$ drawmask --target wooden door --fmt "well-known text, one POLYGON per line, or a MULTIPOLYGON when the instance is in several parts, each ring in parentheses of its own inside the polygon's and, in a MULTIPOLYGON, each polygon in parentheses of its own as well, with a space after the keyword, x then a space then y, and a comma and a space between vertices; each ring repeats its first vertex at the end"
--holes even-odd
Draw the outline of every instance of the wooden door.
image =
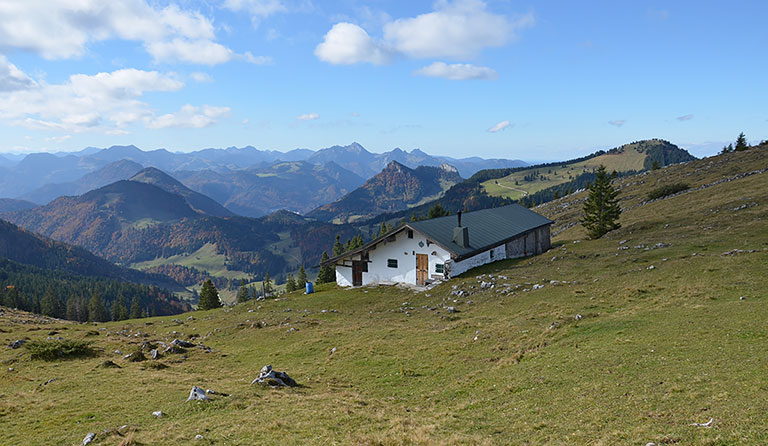
POLYGON ((352 264, 353 282, 353 286, 362 286, 363 261, 353 261, 352 264))
POLYGON ((421 286, 425 285, 428 278, 429 271, 428 258, 427 254, 416 254, 416 263, 417 285, 421 286))

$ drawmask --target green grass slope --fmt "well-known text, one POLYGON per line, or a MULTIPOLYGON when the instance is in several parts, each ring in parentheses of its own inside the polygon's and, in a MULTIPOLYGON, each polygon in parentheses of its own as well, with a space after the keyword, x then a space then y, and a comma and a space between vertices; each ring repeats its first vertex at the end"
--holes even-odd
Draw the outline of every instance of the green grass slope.
POLYGON ((425 292, 389 287, 343 290, 329 288, 308 296, 295 293, 277 301, 251 302, 228 309, 194 313, 174 323, 169 317, 92 326, 44 320, 6 310, 0 318, 0 343, 21 339, 44 340, 53 330, 66 339, 90 340, 96 356, 51 362, 32 360, 25 350, 0 349, 0 430, 8 444, 78 444, 88 432, 97 432, 96 445, 139 444, 357 444, 368 445, 473 444, 648 444, 720 445, 768 443, 768 387, 765 380, 768 307, 768 149, 757 150, 695 161, 621 180, 623 227, 596 241, 583 240, 583 230, 576 223, 584 193, 573 194, 537 209, 558 219, 553 249, 539 257, 494 263, 425 292), (175 338, 193 339, 214 349, 211 353, 197 348, 156 361, 128 362, 113 351, 129 352, 143 341, 169 341, 175 338), (277 390, 249 386, 265 363, 293 376, 303 387, 277 390), (644 197, 657 186, 682 180, 693 188, 689 192, 644 204, 644 197), (209 403, 184 403, 193 384, 229 395, 214 395, 209 403), (120 368, 101 368, 103 361, 112 359, 120 368), (713 419, 710 427, 693 426, 713 419))

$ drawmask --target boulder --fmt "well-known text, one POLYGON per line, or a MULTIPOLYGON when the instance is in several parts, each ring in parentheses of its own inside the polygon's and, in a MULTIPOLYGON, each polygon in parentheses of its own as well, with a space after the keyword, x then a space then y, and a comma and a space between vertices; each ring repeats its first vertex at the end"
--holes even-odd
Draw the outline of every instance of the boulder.
POLYGON ((207 401, 209 400, 204 389, 196 386, 193 386, 188 397, 187 402, 196 400, 203 401, 207 401))
POLYGON ((160 354, 157 349, 152 349, 149 353, 149 357, 154 360, 157 360, 160 356, 160 354))
POLYGON ((21 347, 22 345, 26 343, 26 340, 20 339, 9 344, 8 347, 12 349, 17 349, 21 347))
POLYGON ((278 372, 273 370, 271 365, 266 365, 261 370, 259 375, 250 385, 257 384, 267 385, 271 387, 281 387, 296 386, 297 384, 293 379, 284 372, 278 372))
POLYGON ((195 346, 195 344, 191 342, 183 340, 175 339, 170 343, 173 345, 184 348, 190 348, 195 346))
POLYGON ((96 436, 96 434, 94 433, 88 433, 83 440, 81 444, 83 446, 85 446, 93 442, 96 436))
POLYGON ((151 413, 153 414, 152 415, 158 418, 164 417, 162 411, 155 411, 151 413))

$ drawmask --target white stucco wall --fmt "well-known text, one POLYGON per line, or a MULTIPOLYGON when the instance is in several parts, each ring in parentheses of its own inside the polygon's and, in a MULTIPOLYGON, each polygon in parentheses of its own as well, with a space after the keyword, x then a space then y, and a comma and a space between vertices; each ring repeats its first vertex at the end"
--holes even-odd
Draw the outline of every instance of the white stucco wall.
POLYGON ((506 259, 506 249, 504 243, 494 248, 458 262, 454 262, 450 267, 450 275, 453 277, 463 273, 470 269, 474 268, 478 266, 500 260, 506 259))
MULTIPOLYGON (((397 239, 393 242, 382 242, 377 245, 375 250, 369 251, 368 271, 362 273, 363 285, 376 284, 390 284, 399 283, 416 284, 416 254, 428 254, 429 279, 432 279, 432 275, 436 274, 436 264, 444 264, 450 260, 450 253, 433 243, 427 244, 426 237, 414 231, 414 239, 407 238, 407 229, 394 235, 397 239), (396 259, 398 264, 397 268, 388 268, 388 259, 396 259), (424 246, 419 246, 420 241, 424 246)), ((352 286, 353 280, 351 266, 344 266, 336 265, 336 272, 337 284, 341 286, 352 286)), ((352 260, 360 260, 360 255, 352 256, 352 260)))

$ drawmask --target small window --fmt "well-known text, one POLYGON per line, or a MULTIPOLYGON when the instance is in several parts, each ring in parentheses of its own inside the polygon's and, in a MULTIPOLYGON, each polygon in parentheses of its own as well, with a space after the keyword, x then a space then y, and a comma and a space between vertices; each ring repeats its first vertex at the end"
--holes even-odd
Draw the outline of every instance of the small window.
POLYGON ((490 259, 493 259, 494 257, 494 252, 492 249, 490 252, 490 259))
POLYGON ((368 272, 368 262, 363 262, 361 268, 362 272, 368 272))
POLYGON ((414 235, 413 230, 407 230, 407 236, 409 239, 413 239, 414 237, 414 235))
POLYGON ((444 274, 444 264, 436 264, 435 267, 435 272, 438 274, 444 274))
POLYGON ((397 268, 398 266, 398 260, 396 259, 388 259, 387 262, 387 266, 390 268, 397 268))

